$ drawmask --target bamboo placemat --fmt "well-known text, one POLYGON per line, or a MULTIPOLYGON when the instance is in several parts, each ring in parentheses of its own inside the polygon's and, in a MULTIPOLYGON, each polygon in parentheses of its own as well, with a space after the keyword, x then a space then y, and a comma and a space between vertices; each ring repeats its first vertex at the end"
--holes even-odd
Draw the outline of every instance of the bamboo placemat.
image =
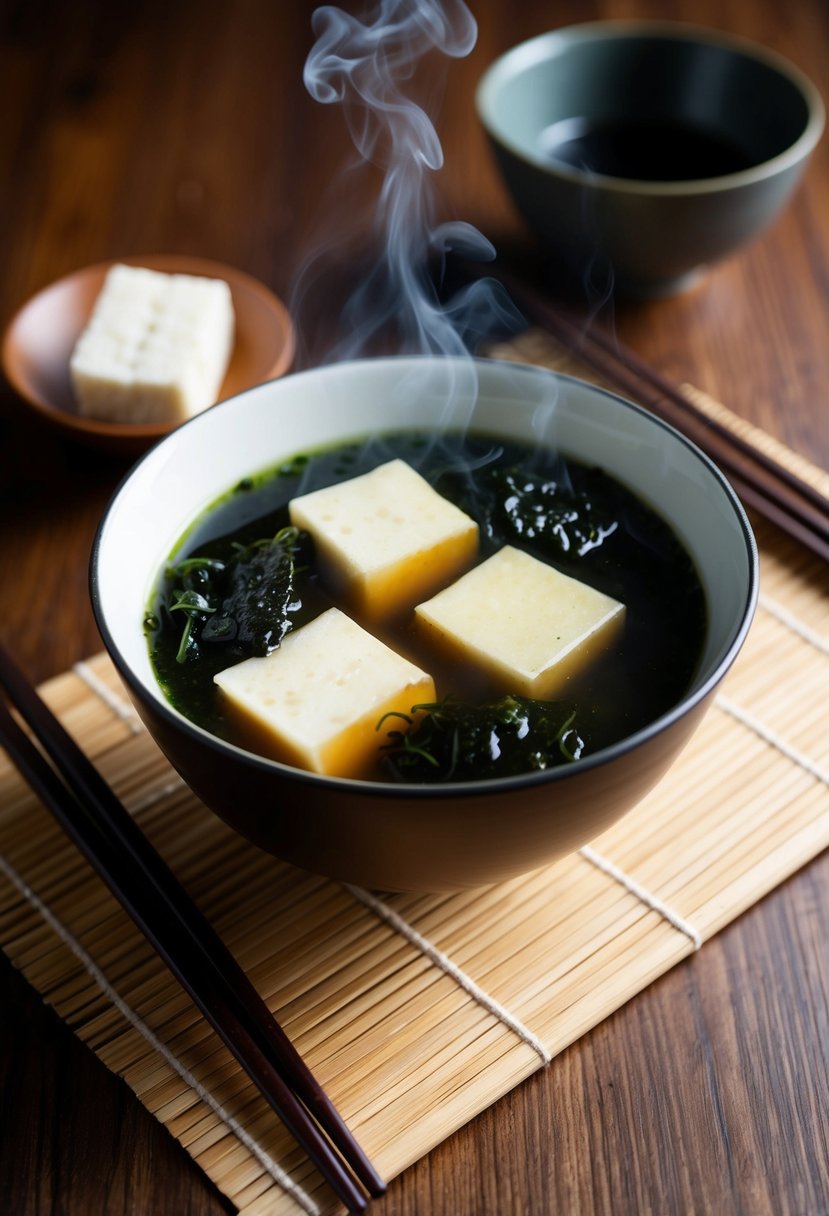
MULTIPOLYGON (((829 584, 825 567, 774 531, 758 528, 762 563, 761 603, 746 646, 699 731, 655 792, 589 848, 533 874, 486 890, 446 896, 377 896, 296 871, 248 845, 202 807, 173 773, 138 721, 107 658, 100 654, 44 685, 43 695, 106 776, 234 951, 385 1177, 397 1174, 657 978, 829 844, 829 740, 824 724, 829 685, 829 584)), ((129 1085, 245 1216, 336 1210, 336 1203, 152 951, 0 753, 0 941, 8 956, 81 1039, 129 1085)), ((560 354, 536 335, 499 353, 561 367, 560 354)))

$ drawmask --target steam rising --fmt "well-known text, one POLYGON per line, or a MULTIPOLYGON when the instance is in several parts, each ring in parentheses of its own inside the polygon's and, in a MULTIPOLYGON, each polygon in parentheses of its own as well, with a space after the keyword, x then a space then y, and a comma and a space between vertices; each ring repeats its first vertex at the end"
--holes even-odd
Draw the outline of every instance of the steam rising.
POLYGON ((433 174, 443 166, 443 151, 431 116, 407 93, 419 66, 429 66, 431 82, 437 75, 432 61, 437 54, 456 59, 468 55, 477 40, 477 26, 464 0, 380 0, 363 20, 331 5, 315 10, 311 23, 316 39, 305 66, 304 81, 312 97, 322 104, 341 106, 355 149, 363 164, 380 167, 382 180, 372 225, 375 247, 370 264, 342 312, 342 336, 327 357, 333 360, 366 355, 394 322, 397 354, 465 355, 481 336, 515 322, 514 310, 499 285, 491 280, 477 280, 446 302, 440 301, 434 280, 451 249, 474 261, 489 261, 496 255, 492 246, 473 226, 465 222, 435 223, 432 190, 433 174))

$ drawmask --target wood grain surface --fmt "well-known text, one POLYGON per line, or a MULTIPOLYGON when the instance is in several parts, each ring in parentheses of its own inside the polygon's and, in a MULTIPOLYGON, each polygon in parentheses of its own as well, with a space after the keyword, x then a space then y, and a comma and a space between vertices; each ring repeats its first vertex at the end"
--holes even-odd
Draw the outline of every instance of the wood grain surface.
MULTIPOLYGON (((77 267, 120 255, 170 252, 214 258, 250 272, 293 305, 301 322, 301 361, 313 362, 339 326, 332 282, 349 279, 352 242, 369 227, 378 187, 378 171, 345 172, 354 157, 341 113, 313 102, 301 83, 315 5, 289 0, 151 0, 127 6, 101 1, 4 0, 0 5, 0 326, 37 290, 77 267)), ((379 1216, 468 1216, 713 1213, 719 1216, 822 1216, 829 1211, 829 863, 825 855, 395 1182, 371 1211, 379 1216)), ((829 143, 824 139, 791 206, 772 228, 684 296, 635 306, 597 304, 595 323, 614 327, 627 344, 676 381, 692 383, 825 468, 829 468, 826 394, 829 383, 829 143)), ((2 960, 0 977, 0 1211, 15 1216, 217 1216, 225 1205, 176 1144, 2 960)), ((101 648, 86 596, 89 550, 101 512, 129 463, 54 437, 4 387, 0 399, 0 630, 34 680, 46 679, 101 648)), ((434 180, 436 216, 474 223, 514 265, 540 274, 540 257, 497 176, 474 111, 474 88, 483 70, 500 51, 544 29, 599 17, 659 17, 705 24, 763 41, 795 60, 829 98, 829 7, 821 0, 559 0, 481 0, 471 6, 479 24, 478 42, 468 58, 434 66, 426 82, 440 99, 437 123, 446 163, 434 180)))

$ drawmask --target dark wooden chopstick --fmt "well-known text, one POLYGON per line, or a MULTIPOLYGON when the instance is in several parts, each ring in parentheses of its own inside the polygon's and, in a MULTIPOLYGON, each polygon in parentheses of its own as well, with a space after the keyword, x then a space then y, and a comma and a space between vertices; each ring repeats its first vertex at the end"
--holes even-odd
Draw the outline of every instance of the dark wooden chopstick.
POLYGON ((325 1093, 232 955, 86 756, 38 695, 0 642, 0 686, 37 741, 37 747, 0 698, 0 741, 19 770, 151 943, 350 1212, 364 1212, 368 1195, 382 1195, 386 1186, 325 1093))
POLYGON ((547 300, 539 291, 508 272, 499 271, 494 273, 529 322, 536 324, 578 360, 601 376, 607 383, 644 406, 690 438, 722 469, 745 504, 822 558, 829 561, 829 500, 821 491, 745 437, 706 413, 702 413, 682 390, 596 324, 588 324, 547 300))

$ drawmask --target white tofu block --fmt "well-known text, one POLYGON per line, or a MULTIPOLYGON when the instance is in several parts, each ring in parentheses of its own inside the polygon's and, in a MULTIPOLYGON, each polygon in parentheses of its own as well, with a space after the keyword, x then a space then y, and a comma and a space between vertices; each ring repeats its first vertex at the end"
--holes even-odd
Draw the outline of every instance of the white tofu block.
MULTIPOLYGON (((337 608, 331 608, 301 628, 287 635, 279 648, 266 657, 248 659, 215 675, 215 680, 256 749, 295 767, 333 776, 362 777, 370 775, 378 760, 378 750, 386 741, 386 729, 376 730, 382 716, 394 710, 408 715, 413 705, 436 700, 432 677, 374 637, 337 608)), ((406 725, 396 720, 394 729, 406 725)))
POLYGON ((624 622, 625 605, 509 545, 464 575, 461 579, 415 609, 417 620, 434 644, 476 666, 505 691, 543 700, 559 693, 566 682, 612 641, 624 622))
POLYGON ((289 508, 292 523, 313 535, 322 576, 334 593, 343 596, 356 613, 375 622, 410 607, 425 595, 429 595, 469 567, 478 552, 478 527, 475 521, 435 491, 425 479, 402 460, 393 460, 364 475, 293 499, 289 508))
POLYGON ((182 421, 217 401, 233 348, 235 323, 230 288, 223 280, 180 274, 170 274, 119 264, 109 270, 88 322, 75 347, 70 360, 70 375, 80 414, 112 422, 155 423, 182 421))

